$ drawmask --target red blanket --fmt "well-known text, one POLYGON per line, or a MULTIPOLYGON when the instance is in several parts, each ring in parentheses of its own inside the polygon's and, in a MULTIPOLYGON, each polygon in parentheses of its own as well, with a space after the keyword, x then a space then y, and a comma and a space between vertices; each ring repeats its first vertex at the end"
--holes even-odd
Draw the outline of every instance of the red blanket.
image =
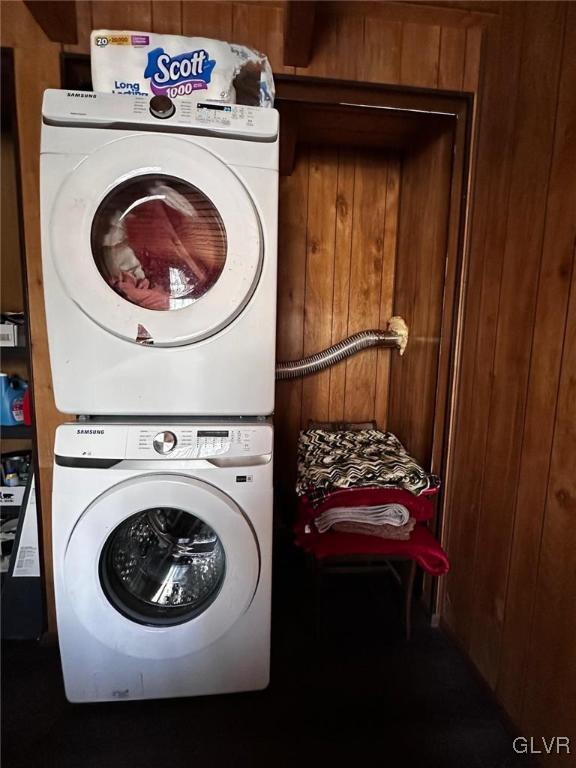
POLYGON ((385 489, 353 489, 335 492, 322 502, 318 509, 313 509, 306 501, 306 497, 301 497, 295 526, 296 542, 298 546, 318 559, 333 558, 354 555, 367 555, 394 556, 414 559, 423 570, 432 575, 443 575, 449 570, 449 559, 436 539, 423 522, 431 518, 433 513, 431 501, 425 496, 414 496, 405 490, 385 489), (411 535, 409 540, 391 540, 360 534, 342 533, 331 531, 322 534, 318 533, 313 523, 314 518, 327 509, 336 506, 363 506, 393 502, 403 504, 409 509, 410 515, 419 521, 411 535))

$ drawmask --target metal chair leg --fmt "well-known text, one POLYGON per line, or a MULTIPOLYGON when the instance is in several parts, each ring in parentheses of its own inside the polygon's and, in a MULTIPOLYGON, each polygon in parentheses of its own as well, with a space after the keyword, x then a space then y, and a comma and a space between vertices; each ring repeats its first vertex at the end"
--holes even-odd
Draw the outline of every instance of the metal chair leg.
POLYGON ((408 570, 408 577, 405 584, 405 593, 404 597, 405 601, 405 614, 404 618, 405 622, 405 632, 406 640, 410 642, 411 636, 412 602, 415 577, 417 568, 416 561, 412 560, 411 559, 408 570))
POLYGON ((321 641, 322 627, 322 608, 323 570, 321 564, 315 561, 314 566, 314 622, 315 642, 318 643, 321 641))

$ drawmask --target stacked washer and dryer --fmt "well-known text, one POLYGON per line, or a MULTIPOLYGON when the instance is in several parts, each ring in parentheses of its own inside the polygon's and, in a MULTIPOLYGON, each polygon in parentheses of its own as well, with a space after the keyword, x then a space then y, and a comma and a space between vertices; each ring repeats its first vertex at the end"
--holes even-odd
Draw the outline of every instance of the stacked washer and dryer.
POLYGON ((129 96, 50 90, 44 96, 41 159, 42 254, 53 389, 58 409, 79 418, 58 428, 56 435, 52 517, 55 590, 59 638, 67 698, 75 702, 199 695, 261 689, 269 680, 273 434, 271 421, 274 399, 278 171, 278 113, 272 109, 197 103, 184 98, 129 96))

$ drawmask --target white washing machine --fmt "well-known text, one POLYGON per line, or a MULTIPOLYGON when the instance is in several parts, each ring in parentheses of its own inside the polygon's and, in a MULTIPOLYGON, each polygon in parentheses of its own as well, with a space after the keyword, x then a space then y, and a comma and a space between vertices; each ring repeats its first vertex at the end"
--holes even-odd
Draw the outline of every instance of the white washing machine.
POLYGON ((44 95, 41 158, 42 255, 49 343, 56 406, 63 412, 94 415, 265 415, 273 412, 274 398, 278 177, 278 111, 237 105, 197 104, 181 96, 173 103, 169 98, 48 90, 44 95))
POLYGON ((141 423, 81 421, 60 426, 56 434, 53 497, 53 549, 57 620, 66 694, 72 703, 200 695, 263 689, 269 681, 272 504, 272 427, 270 422, 238 419, 226 422, 192 421, 141 423))

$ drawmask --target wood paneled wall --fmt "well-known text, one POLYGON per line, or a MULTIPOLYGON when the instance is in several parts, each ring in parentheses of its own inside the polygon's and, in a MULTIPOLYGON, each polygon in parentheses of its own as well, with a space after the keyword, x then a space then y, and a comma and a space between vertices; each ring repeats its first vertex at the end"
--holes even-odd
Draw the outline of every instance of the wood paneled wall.
MULTIPOLYGON (((369 151, 301 146, 292 176, 280 180, 280 209, 277 358, 281 360, 296 359, 319 351, 355 332, 370 328, 384 328, 393 313, 400 181, 400 159, 393 155, 369 151)), ((310 421, 347 420, 361 421, 375 419, 383 428, 387 424, 391 350, 368 350, 313 377, 278 383, 276 397, 277 477, 284 487, 294 486, 297 433, 310 421)))
POLYGON ((313 55, 309 67, 296 69, 297 74, 393 84, 460 91, 475 91, 479 73, 482 26, 490 15, 454 11, 450 9, 420 7, 405 3, 367 2, 320 2, 318 6, 313 55))
MULTIPOLYGON (((459 351, 449 457, 446 545, 453 563, 440 608, 445 621, 527 735, 576 735, 574 716, 576 692, 575 636, 576 546, 574 467, 576 463, 575 345, 576 306, 573 270, 575 233, 575 98, 576 6, 566 3, 320 3, 312 63, 297 74, 476 92, 477 132, 474 150, 463 302, 458 327, 459 351)), ((39 117, 42 88, 58 85, 58 46, 48 42, 21 2, 2 3, 2 45, 15 46, 26 243, 34 352, 46 563, 50 588, 50 480, 53 427, 59 419, 51 395, 43 313, 37 206, 39 117)), ((203 34, 245 42, 268 52, 277 71, 283 71, 282 33, 283 9, 280 3, 78 2, 80 41, 72 50, 87 51, 87 33, 93 25, 203 34)), ((301 245, 306 238, 310 205, 299 205, 298 194, 309 196, 311 154, 300 159, 296 175, 282 184, 282 231, 290 242, 282 247, 294 269, 282 257, 280 280, 288 287, 283 302, 305 302, 309 255, 312 271, 317 257, 301 245)), ((304 349, 306 321, 302 318, 280 341, 282 356, 294 357, 304 349)), ((334 394, 334 414, 346 400, 346 376, 339 372, 314 385, 334 394)), ((355 318, 346 312, 311 332, 310 344, 344 329, 355 318)), ((344 184, 339 155, 337 172, 329 163, 324 178, 312 181, 318 187, 344 184)), ((286 410, 309 408, 299 384, 285 394, 286 410)), ((342 279, 328 306, 347 300, 342 279)), ((338 233, 349 225, 347 216, 339 217, 333 214, 338 233)), ((335 264, 348 263, 346 252, 334 251, 335 264)), ((549 756, 551 763, 563 765, 562 757, 549 756)))
POLYGON ((450 345, 450 327, 443 327, 443 307, 453 303, 453 266, 448 264, 447 250, 453 145, 453 137, 449 131, 404 155, 398 238, 398 253, 394 299, 394 313, 404 317, 410 328, 409 345, 403 357, 392 356, 388 426, 400 439, 410 452, 425 468, 441 472, 442 450, 433 451, 437 405, 443 404, 446 393, 440 389, 438 378, 440 346, 443 334, 450 345))
POLYGON ((574 524, 576 448, 575 327, 574 267, 576 224, 576 5, 559 3, 504 3, 498 23, 486 29, 484 83, 480 116, 460 377, 448 496, 449 524, 446 540, 452 563, 441 608, 444 618, 516 721, 530 734, 562 734, 576 737, 576 528, 574 524))
POLYGON ((318 2, 312 61, 307 68, 286 67, 283 63, 283 33, 284 3, 279 0, 268 2, 230 2, 226 0, 142 0, 118 2, 114 0, 87 0, 78 3, 79 41, 77 45, 66 45, 64 50, 89 53, 89 31, 96 28, 133 29, 163 33, 216 37, 252 46, 267 53, 275 72, 451 90, 476 91, 479 78, 482 29, 496 14, 498 10, 487 8, 481 12, 403 3, 371 2, 318 2))

